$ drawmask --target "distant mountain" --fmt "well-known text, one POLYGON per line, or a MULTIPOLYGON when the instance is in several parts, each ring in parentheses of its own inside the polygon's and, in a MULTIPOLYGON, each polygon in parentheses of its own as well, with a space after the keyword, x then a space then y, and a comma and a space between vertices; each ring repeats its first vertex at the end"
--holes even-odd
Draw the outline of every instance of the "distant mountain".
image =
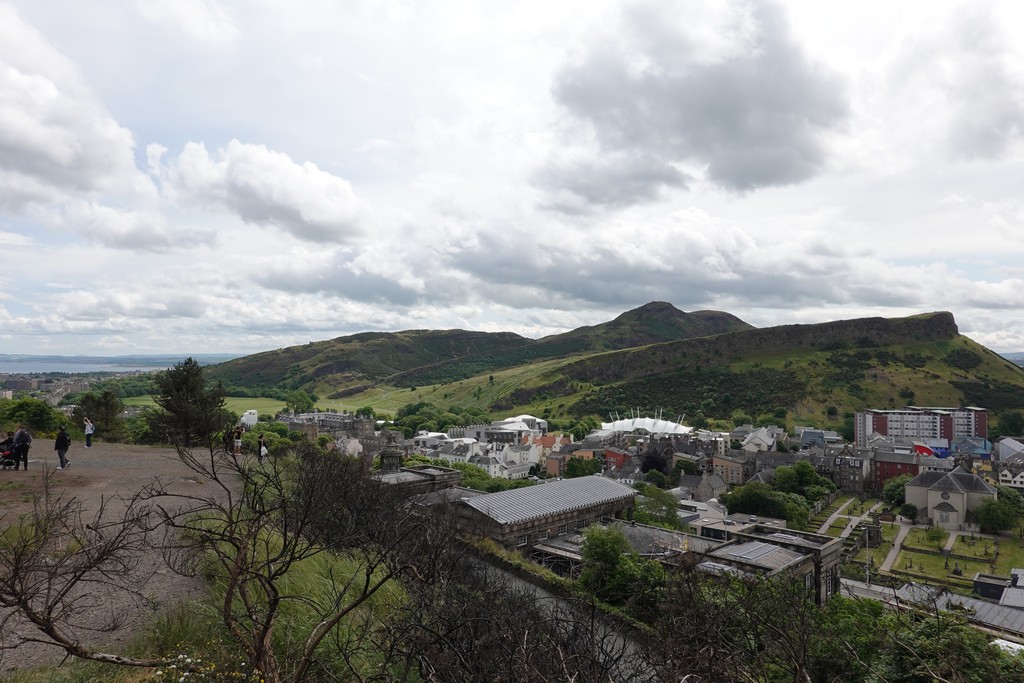
POLYGON ((408 402, 427 401, 440 406, 468 406, 506 414, 531 413, 558 420, 636 412, 687 415, 687 421, 750 419, 842 429, 850 427, 853 412, 868 407, 882 408, 906 405, 979 405, 996 413, 1024 409, 1024 369, 960 334, 951 313, 939 312, 895 319, 871 318, 814 324, 755 328, 727 313, 704 311, 685 314, 669 304, 654 302, 623 314, 608 322, 533 341, 511 333, 415 330, 395 333, 368 333, 248 356, 210 367, 209 374, 230 384, 305 388, 343 408, 370 405, 390 413, 408 402))
POLYGON ((731 314, 717 311, 700 311, 686 313, 665 302, 652 302, 638 308, 624 313, 609 322, 598 325, 578 328, 569 332, 544 338, 538 341, 543 344, 569 339, 586 340, 588 348, 595 350, 615 350, 692 338, 709 336, 730 332, 753 329, 751 325, 731 314))
POLYGON ((727 313, 708 311, 685 313, 666 303, 654 302, 623 314, 609 322, 535 340, 512 333, 491 333, 460 330, 413 330, 391 333, 365 333, 247 356, 224 363, 211 370, 212 377, 240 386, 273 386, 334 388, 326 395, 380 383, 402 387, 449 382, 520 365, 598 351, 613 350, 752 328, 749 324, 727 313))

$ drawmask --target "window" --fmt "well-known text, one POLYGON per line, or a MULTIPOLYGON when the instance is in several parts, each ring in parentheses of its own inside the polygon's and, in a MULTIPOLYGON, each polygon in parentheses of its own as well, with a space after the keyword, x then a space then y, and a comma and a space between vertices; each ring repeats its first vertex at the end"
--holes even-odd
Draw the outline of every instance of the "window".
POLYGON ((567 533, 567 524, 563 524, 559 526, 559 535, 567 533))
POLYGON ((549 536, 549 532, 546 530, 539 532, 538 536, 538 540, 547 540, 549 536))
POLYGON ((517 536, 517 546, 520 547, 526 546, 528 543, 528 535, 525 534, 517 536))

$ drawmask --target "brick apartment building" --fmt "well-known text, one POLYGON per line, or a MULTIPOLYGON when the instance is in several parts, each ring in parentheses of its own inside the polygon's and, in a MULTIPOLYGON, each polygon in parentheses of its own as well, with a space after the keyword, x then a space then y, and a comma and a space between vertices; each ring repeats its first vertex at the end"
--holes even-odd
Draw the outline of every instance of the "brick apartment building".
POLYGON ((948 443, 957 437, 976 437, 987 438, 988 432, 987 426, 988 420, 987 410, 979 407, 945 408, 908 406, 901 409, 891 410, 869 409, 855 414, 855 442, 858 447, 866 447, 868 438, 873 433, 894 437, 945 439, 948 443))

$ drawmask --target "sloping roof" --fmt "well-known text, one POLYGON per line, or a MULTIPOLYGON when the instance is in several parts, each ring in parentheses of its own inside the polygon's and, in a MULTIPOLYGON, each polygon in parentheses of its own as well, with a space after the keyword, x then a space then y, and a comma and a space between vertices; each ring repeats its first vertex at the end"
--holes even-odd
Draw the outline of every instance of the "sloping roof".
POLYGON ((463 501, 500 524, 513 524, 620 500, 631 499, 638 495, 636 490, 612 480, 596 475, 562 480, 529 487, 492 493, 463 501))
POLYGON ((935 483, 948 476, 948 473, 939 471, 930 471, 922 472, 906 483, 906 487, 914 487, 931 488, 935 483))
POLYGON ((958 493, 980 493, 994 495, 996 490, 977 475, 959 470, 950 472, 932 471, 923 472, 907 483, 907 486, 923 487, 933 491, 946 491, 958 493))
POLYGON ((946 501, 943 501, 935 505, 933 509, 942 512, 957 512, 956 508, 946 501))
POLYGON ((935 606, 943 610, 966 608, 974 613, 967 616, 970 621, 1020 635, 1024 635, 1024 610, 991 603, 978 599, 948 593, 938 588, 931 588, 918 584, 907 583, 895 593, 899 600, 908 601, 928 607, 935 606))
POLYGON ((684 488, 696 488, 700 483, 702 479, 700 475, 681 475, 679 481, 679 487, 684 488))

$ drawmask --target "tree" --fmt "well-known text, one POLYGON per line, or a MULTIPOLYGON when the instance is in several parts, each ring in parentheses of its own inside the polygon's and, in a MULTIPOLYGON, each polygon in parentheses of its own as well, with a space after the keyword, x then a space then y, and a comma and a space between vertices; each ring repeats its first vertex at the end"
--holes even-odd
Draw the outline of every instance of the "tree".
POLYGON ((1024 514, 1024 497, 1014 488, 1000 484, 996 484, 997 493, 998 499, 1011 507, 1018 516, 1024 514))
POLYGON ((1015 525, 1017 516, 1016 512, 1010 504, 994 498, 989 498, 984 500, 974 513, 982 529, 994 533, 1011 528, 1015 525))
POLYGON ((581 551, 584 564, 579 580, 581 584, 603 601, 618 605, 632 604, 643 611, 657 604, 664 577, 660 564, 640 557, 630 546, 623 532, 619 528, 595 525, 586 528, 583 533, 584 541, 581 551))
POLYGON ((363 417, 372 419, 376 417, 376 413, 373 407, 368 405, 360 408, 355 411, 355 417, 363 417))
POLYGON ((98 394, 89 391, 79 398, 79 404, 72 413, 74 421, 81 426, 84 422, 84 417, 89 417, 95 426, 97 435, 102 435, 105 440, 117 442, 123 440, 126 434, 125 422, 121 415, 124 409, 123 403, 109 387, 98 394))
POLYGON ((336 628, 385 588, 407 574, 412 581, 426 576, 440 555, 450 551, 460 527, 452 507, 444 520, 405 504, 407 493, 400 488, 379 483, 363 460, 327 454, 308 441, 300 443, 294 456, 269 459, 261 465, 227 456, 212 448, 199 453, 179 447, 181 461, 213 485, 208 492, 183 495, 169 493, 156 484, 145 489, 145 499, 154 505, 165 530, 164 549, 173 560, 173 567, 182 574, 213 573, 218 587, 219 615, 243 655, 268 683, 299 682, 310 676, 318 662, 332 657, 345 664, 362 656, 378 620, 359 622, 357 632, 345 636, 336 628), (287 582, 289 571, 320 558, 343 557, 353 570, 332 570, 319 577, 315 593, 287 582), (276 635, 285 614, 299 606, 311 615, 309 628, 276 635), (278 650, 284 637, 294 644, 278 650))
POLYGON ((1020 436, 1024 435, 1024 415, 1018 411, 1003 413, 998 419, 992 437, 993 440, 999 436, 1020 436))
POLYGON ((645 480, 659 489, 663 489, 667 487, 669 483, 667 478, 660 470, 652 469, 645 474, 645 480))
POLYGON ((691 475, 691 476, 699 474, 699 470, 696 463, 684 458, 676 461, 671 474, 671 481, 678 482, 682 474, 691 475))
POLYGON ((286 407, 294 413, 303 413, 312 410, 315 404, 314 400, 310 394, 303 390, 296 390, 288 393, 285 401, 286 407))
POLYGON ((904 474, 888 479, 883 485, 883 499, 893 505, 902 505, 905 501, 905 489, 906 485, 913 477, 908 474, 904 474))
POLYGON ((128 615, 120 612, 111 612, 107 620, 97 623, 83 623, 78 617, 83 608, 106 604, 122 604, 107 598, 114 593, 126 593, 141 600, 140 590, 152 575, 135 572, 146 547, 150 513, 138 495, 126 498, 119 514, 112 513, 105 500, 90 518, 85 516, 81 501, 58 490, 52 473, 44 473, 43 491, 35 497, 32 513, 6 528, 0 548, 0 607, 5 608, 0 624, 0 639, 3 649, 13 649, 26 642, 41 642, 62 649, 69 656, 106 663, 148 667, 160 665, 161 659, 128 657, 90 647, 86 642, 90 634, 112 631, 120 627, 128 615), (34 634, 16 626, 19 622, 35 629, 34 634))
POLYGON ((675 497, 652 482, 646 485, 640 490, 641 496, 638 498, 634 512, 634 520, 640 523, 654 525, 677 530, 681 525, 677 512, 677 503, 675 497))
POLYGON ((601 469, 601 463, 595 458, 586 459, 573 456, 566 461, 566 478, 575 478, 600 473, 601 469))
POLYGON ((904 503, 901 507, 899 513, 901 516, 913 522, 916 520, 919 511, 916 505, 908 503, 904 503))
POLYGON ((10 427, 21 424, 25 424, 31 432, 53 432, 63 422, 63 415, 45 401, 27 397, 16 399, 0 399, 0 425, 6 425, 10 427))
POLYGON ((199 445, 210 447, 217 441, 217 435, 234 423, 234 416, 225 409, 225 391, 221 382, 209 388, 206 384, 203 369, 196 360, 189 358, 166 371, 158 373, 154 381, 160 393, 153 397, 158 406, 146 416, 152 435, 174 445, 188 447, 199 445))

